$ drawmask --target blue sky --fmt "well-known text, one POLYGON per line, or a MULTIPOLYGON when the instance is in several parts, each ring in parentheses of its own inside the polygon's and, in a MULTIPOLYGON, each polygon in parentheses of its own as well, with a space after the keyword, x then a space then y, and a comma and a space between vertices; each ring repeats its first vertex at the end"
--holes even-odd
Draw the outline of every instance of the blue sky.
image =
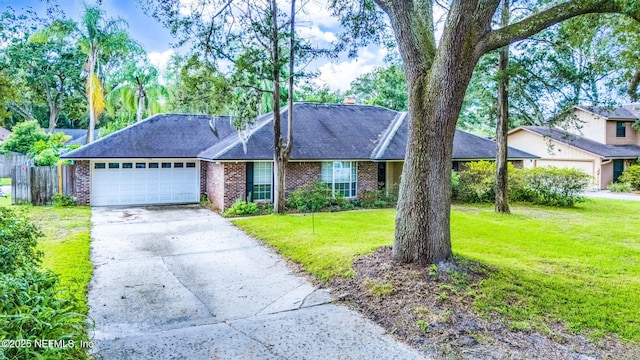
MULTIPOLYGON (((174 41, 168 30, 162 27, 156 20, 145 14, 135 0, 103 0, 102 5, 108 17, 124 19, 128 23, 130 35, 144 47, 152 64, 161 68, 165 66, 172 54, 179 50, 173 49, 171 45, 174 41)), ((325 60, 312 64, 312 68, 318 70, 320 74, 315 82, 321 85, 326 85, 335 90, 344 90, 348 88, 350 82, 360 75, 373 70, 376 66, 382 66, 386 50, 374 47, 360 49, 357 59, 347 59, 343 57, 332 62, 325 60)), ((335 39, 336 33, 339 29, 338 21, 330 16, 324 7, 326 0, 310 0, 306 5, 306 14, 298 17, 298 30, 301 35, 313 42, 322 43, 335 39)), ((34 9, 41 17, 46 14, 47 3, 43 0, 0 0, 0 8, 2 12, 11 6, 18 14, 28 8, 34 9)), ((84 2, 80 0, 50 0, 57 3, 68 18, 78 20, 84 9, 84 2)), ((86 0, 90 4, 94 4, 93 0, 86 0)), ((187 3, 191 0, 181 0, 187 3)))

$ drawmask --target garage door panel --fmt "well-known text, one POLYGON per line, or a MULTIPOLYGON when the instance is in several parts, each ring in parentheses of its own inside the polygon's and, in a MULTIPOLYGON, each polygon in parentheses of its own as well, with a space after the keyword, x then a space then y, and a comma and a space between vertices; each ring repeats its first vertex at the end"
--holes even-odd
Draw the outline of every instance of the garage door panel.
MULTIPOLYGON (((91 205, 96 206, 121 205, 138 205, 184 203, 195 203, 199 201, 200 189, 199 164, 195 163, 197 168, 178 167, 166 168, 158 168, 149 165, 149 163, 165 163, 171 161, 154 160, 144 163, 137 161, 120 161, 118 167, 111 167, 96 169, 92 161, 91 186, 91 205), (141 165, 135 165, 131 168, 123 168, 123 163, 132 163, 141 165)), ((109 163, 117 163, 115 160, 109 163)))

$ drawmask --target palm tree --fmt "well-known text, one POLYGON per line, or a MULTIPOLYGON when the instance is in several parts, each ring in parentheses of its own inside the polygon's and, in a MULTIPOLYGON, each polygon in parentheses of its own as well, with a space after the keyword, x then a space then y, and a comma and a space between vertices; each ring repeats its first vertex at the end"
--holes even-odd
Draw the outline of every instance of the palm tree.
POLYGON ((124 28, 127 24, 121 19, 104 19, 104 13, 99 7, 85 5, 85 11, 80 24, 80 35, 79 44, 82 51, 87 57, 85 68, 87 72, 86 92, 89 108, 89 122, 87 138, 87 144, 94 140, 94 130, 99 116, 104 112, 105 106, 104 90, 98 74, 100 62, 107 62, 113 57, 122 57, 138 46, 129 37, 124 28))
POLYGON ((110 93, 109 100, 109 110, 111 114, 116 110, 115 106, 118 102, 122 108, 130 114, 136 113, 136 121, 140 122, 145 115, 150 116, 163 110, 163 99, 166 100, 169 95, 167 88, 158 82, 158 70, 146 61, 141 65, 131 62, 124 66, 118 78, 114 79, 114 86, 110 93))

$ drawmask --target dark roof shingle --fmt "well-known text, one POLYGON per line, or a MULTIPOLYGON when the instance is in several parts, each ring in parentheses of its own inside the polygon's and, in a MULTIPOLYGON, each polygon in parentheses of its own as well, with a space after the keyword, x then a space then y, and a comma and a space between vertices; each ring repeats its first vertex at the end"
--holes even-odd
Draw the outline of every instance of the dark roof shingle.
POLYGON ((65 158, 81 159, 86 158, 195 158, 202 151, 221 139, 235 133, 235 129, 231 125, 228 117, 218 117, 215 121, 215 127, 218 133, 217 138, 210 128, 209 123, 214 117, 205 115, 159 114, 111 134, 92 143, 61 156, 65 158))
POLYGON ((579 136, 557 128, 553 128, 538 126, 523 126, 522 128, 571 146, 578 148, 604 158, 637 158, 640 154, 640 146, 632 145, 607 145, 579 136))
MULTIPOLYGON (((273 114, 269 113, 258 118, 248 131, 238 132, 231 125, 229 117, 220 117, 216 122, 218 137, 214 136, 209 127, 210 115, 156 115, 62 156, 75 159, 92 158, 179 158, 196 157, 207 160, 235 160, 240 161, 269 160, 273 159, 273 114)), ((293 107, 295 113, 293 147, 290 160, 403 160, 405 156, 408 118, 405 114, 377 106, 297 103, 293 107)), ((454 140, 453 160, 495 159, 496 146, 493 141, 457 130, 454 140)), ((536 156, 511 148, 508 157, 514 159, 536 158, 536 156)), ((281 111, 281 133, 286 137, 288 108, 281 111)))
POLYGON ((575 107, 584 110, 590 112, 608 119, 627 120, 637 120, 639 117, 625 107, 615 107, 593 106, 586 106, 580 105, 575 107))

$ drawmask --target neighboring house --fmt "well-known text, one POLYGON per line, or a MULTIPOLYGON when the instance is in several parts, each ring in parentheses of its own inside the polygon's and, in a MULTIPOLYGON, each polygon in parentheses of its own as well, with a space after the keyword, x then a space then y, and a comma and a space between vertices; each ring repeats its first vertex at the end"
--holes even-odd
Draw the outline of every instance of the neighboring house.
POLYGON ((574 114, 580 125, 579 129, 571 128, 566 130, 541 126, 525 126, 514 129, 508 135, 508 144, 533 154, 537 155, 541 158, 533 161, 533 166, 553 166, 563 168, 577 168, 593 177, 593 188, 604 189, 609 185, 617 180, 625 168, 633 164, 640 155, 640 134, 632 128, 632 124, 640 118, 640 104, 630 104, 615 108, 576 106, 574 110, 574 114))
MULTIPOLYGON (((77 195, 79 204, 106 205, 162 204, 175 203, 197 203, 203 193, 220 209, 226 209, 238 199, 268 201, 272 199, 273 177, 273 114, 260 116, 249 130, 238 133, 231 125, 231 118, 200 115, 171 115, 161 114, 149 118, 64 155, 63 158, 76 159, 77 195)), ((286 171, 286 191, 289 192, 310 182, 325 181, 336 193, 355 198, 366 191, 397 185, 400 179, 407 137, 407 114, 375 106, 296 103, 294 107, 294 145, 286 171)), ((495 158, 495 143, 489 140, 457 130, 454 141, 453 168, 463 162, 495 158)), ((532 162, 535 156, 510 148, 509 159, 521 165, 524 160, 532 162)), ((282 118, 287 119, 287 108, 281 111, 282 118)), ((286 134, 286 120, 281 129, 286 134)))
MULTIPOLYGON (((57 133, 63 133, 66 135, 72 137, 64 144, 69 145, 85 145, 87 137, 87 129, 75 129, 57 128, 52 132, 57 133)), ((94 133, 94 141, 99 138, 100 129, 96 129, 94 133)))
POLYGON ((11 136, 11 131, 10 131, 5 128, 0 126, 0 143, 4 142, 7 138, 10 134, 11 136))

